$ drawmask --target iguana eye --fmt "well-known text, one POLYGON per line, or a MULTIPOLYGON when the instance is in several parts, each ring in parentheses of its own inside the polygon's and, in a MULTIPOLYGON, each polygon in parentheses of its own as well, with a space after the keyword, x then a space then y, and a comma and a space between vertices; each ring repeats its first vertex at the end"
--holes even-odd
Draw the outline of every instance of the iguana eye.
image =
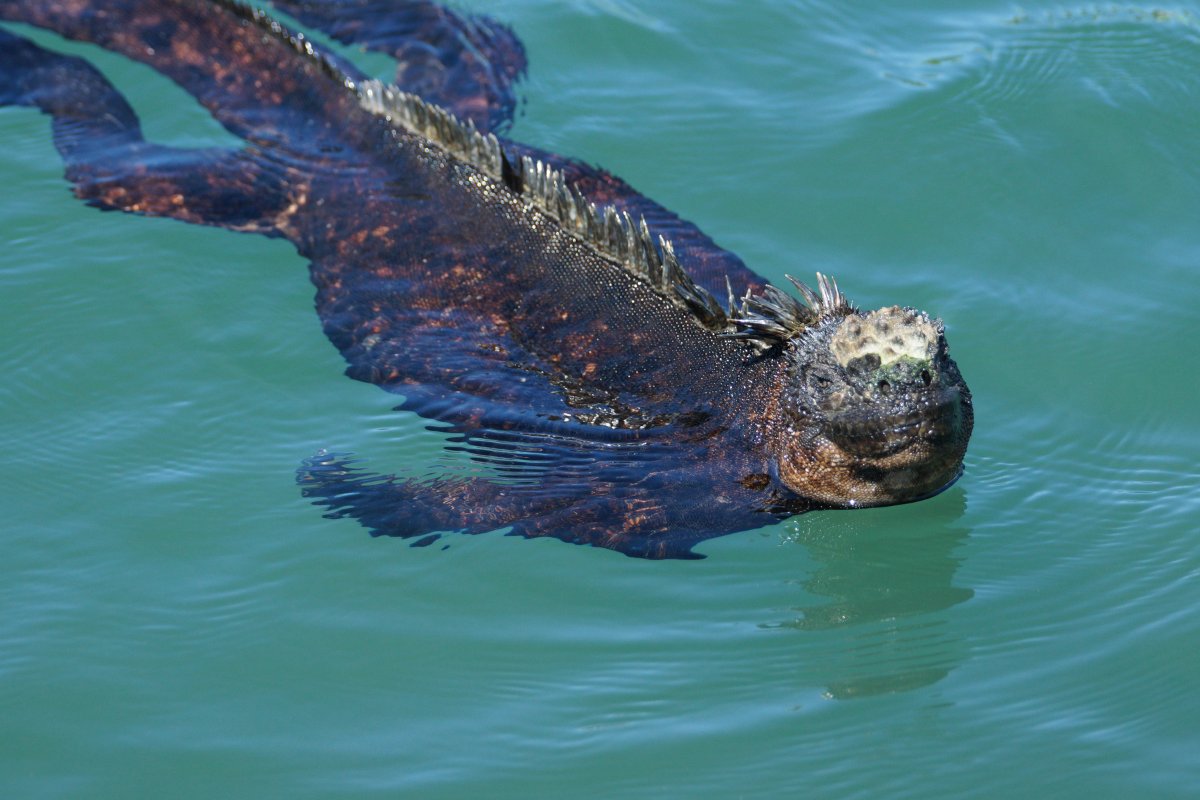
POLYGON ((827 376, 816 369, 809 369, 807 372, 807 382, 813 387, 822 390, 828 389, 832 384, 832 380, 827 376))

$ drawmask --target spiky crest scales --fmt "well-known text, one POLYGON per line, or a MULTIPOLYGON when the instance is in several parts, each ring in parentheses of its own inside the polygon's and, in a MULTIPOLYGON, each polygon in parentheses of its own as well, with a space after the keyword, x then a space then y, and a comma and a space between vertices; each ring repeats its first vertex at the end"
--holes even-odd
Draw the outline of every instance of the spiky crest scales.
POLYGON ((847 301, 833 280, 817 272, 819 293, 788 275, 808 306, 770 284, 761 296, 745 295, 739 304, 730 288, 726 310, 707 289, 696 284, 680 265, 671 242, 660 236, 656 245, 643 217, 636 224, 629 214, 609 205, 600 210, 564 179, 563 173, 539 160, 510 158, 495 135, 480 133, 471 121, 463 123, 445 109, 376 79, 356 82, 342 72, 301 34, 292 32, 264 12, 237 0, 214 1, 292 47, 298 54, 314 63, 324 74, 358 96, 361 107, 418 136, 519 194, 609 261, 637 277, 661 295, 689 312, 701 327, 723 336, 742 340, 761 353, 786 342, 822 320, 858 312, 857 307, 847 301))

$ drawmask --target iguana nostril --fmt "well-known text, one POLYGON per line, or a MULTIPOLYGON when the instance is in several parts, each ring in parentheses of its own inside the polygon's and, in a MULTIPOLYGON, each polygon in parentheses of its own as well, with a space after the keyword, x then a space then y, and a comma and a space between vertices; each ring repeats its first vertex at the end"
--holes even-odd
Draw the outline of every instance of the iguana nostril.
POLYGON ((931 384, 932 380, 931 376, 928 370, 922 370, 921 377, 926 386, 928 386, 931 384))
POLYGON ((889 382, 885 380, 881 380, 878 384, 878 388, 881 393, 886 395, 890 393, 890 386, 889 382))

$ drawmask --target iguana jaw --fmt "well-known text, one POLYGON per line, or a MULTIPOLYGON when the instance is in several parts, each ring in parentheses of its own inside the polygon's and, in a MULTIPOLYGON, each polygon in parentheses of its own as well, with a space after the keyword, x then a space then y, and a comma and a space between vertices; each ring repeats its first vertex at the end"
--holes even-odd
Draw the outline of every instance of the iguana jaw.
POLYGON ((970 430, 962 393, 953 387, 907 398, 896 413, 870 415, 855 411, 828 419, 812 451, 809 468, 828 477, 816 483, 817 491, 809 490, 808 495, 824 502, 843 507, 866 507, 908 502, 937 493, 959 476, 970 430))

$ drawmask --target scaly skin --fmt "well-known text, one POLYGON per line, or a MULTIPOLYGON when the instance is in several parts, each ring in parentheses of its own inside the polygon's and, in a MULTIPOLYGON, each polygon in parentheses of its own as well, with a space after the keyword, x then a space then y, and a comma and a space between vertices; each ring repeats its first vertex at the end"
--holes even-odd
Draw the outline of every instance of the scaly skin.
MULTIPOLYGON (((481 532, 509 526, 517 536, 551 536, 644 557, 691 557, 694 543, 814 508, 882 505, 918 499, 941 490, 958 476, 972 425, 970 395, 948 355, 939 323, 908 309, 858 313, 825 284, 812 312, 785 298, 698 314, 665 285, 630 270, 594 239, 573 232, 520 190, 533 178, 510 170, 499 176, 367 108, 354 89, 365 77, 244 8, 206 0, 0 2, 0 19, 30 23, 140 60, 177 82, 249 146, 243 150, 177 150, 146 143, 126 101, 87 62, 46 52, 26 40, 0 31, 0 102, 37 106, 54 117, 55 140, 78 197, 96 206, 287 238, 309 262, 325 332, 349 363, 347 374, 405 396, 402 407, 440 422, 497 478, 417 482, 364 474, 336 455, 310 458, 298 474, 305 494, 380 533, 431 541, 437 531, 481 532)), ((358 42, 401 58, 398 83, 469 118, 483 133, 506 126, 513 108, 512 84, 525 69, 524 51, 510 31, 482 17, 464 19, 430 2, 278 0, 278 7, 346 42, 358 42)), ((530 156, 561 172, 568 186, 596 206, 613 206, 672 242, 683 268, 701 291, 742 296, 763 291, 765 282, 693 227, 602 170, 502 140, 506 160, 530 156)))

